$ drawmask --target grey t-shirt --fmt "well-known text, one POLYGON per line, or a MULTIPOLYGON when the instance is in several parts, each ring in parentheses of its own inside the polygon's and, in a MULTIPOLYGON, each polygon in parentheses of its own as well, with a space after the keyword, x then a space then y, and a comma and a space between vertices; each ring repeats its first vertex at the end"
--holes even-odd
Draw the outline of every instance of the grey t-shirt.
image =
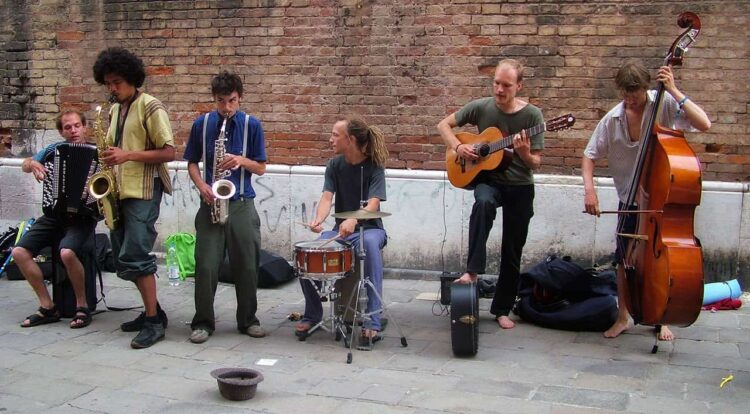
MULTIPOLYGON (((508 114, 500 110, 495 103, 494 97, 473 100, 456 112, 455 116, 458 126, 469 124, 477 126, 479 133, 490 127, 496 127, 506 136, 518 133, 523 130, 545 123, 540 108, 528 103, 524 108, 514 113, 508 114)), ((487 171, 482 173, 483 179, 507 185, 526 185, 534 183, 532 170, 528 167, 518 155, 514 153, 511 163, 505 171, 487 171)), ((531 150, 540 150, 544 148, 544 131, 531 137, 531 150)))
MULTIPOLYGON (((385 169, 376 165, 369 158, 357 165, 349 164, 343 155, 339 155, 329 161, 326 168, 324 186, 323 191, 329 191, 335 194, 335 213, 358 210, 362 207, 360 202, 373 198, 377 198, 382 201, 386 201, 385 169)), ((382 219, 372 219, 358 222, 358 227, 361 223, 366 228, 378 228, 383 229, 382 219)), ((334 229, 338 229, 339 224, 344 220, 336 218, 336 225, 334 229)))

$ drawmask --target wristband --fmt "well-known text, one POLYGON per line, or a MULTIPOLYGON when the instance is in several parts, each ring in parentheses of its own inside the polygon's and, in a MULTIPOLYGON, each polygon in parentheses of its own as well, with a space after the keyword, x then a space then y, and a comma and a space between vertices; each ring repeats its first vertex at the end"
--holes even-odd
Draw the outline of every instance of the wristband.
POLYGON ((464 144, 462 143, 460 143, 455 147, 454 152, 458 153, 456 152, 458 152, 458 148, 462 145, 464 144))
POLYGON ((690 99, 686 94, 679 102, 678 105, 680 109, 682 109, 686 101, 690 99))

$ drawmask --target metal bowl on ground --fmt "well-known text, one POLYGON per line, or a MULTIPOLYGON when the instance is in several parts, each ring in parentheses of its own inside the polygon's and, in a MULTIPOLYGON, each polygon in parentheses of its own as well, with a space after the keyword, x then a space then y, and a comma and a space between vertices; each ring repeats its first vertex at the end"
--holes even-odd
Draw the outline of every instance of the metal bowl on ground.
POLYGON ((222 396, 227 399, 237 401, 247 400, 254 397, 257 390, 257 386, 264 378, 261 372, 247 368, 220 368, 212 371, 211 376, 217 379, 219 390, 222 396))

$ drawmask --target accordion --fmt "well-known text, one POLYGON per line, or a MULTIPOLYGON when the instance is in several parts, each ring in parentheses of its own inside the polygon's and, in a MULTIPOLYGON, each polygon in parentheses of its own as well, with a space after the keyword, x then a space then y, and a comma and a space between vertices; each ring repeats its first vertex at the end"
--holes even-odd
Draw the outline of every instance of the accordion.
POLYGON ((96 146, 89 144, 60 143, 56 146, 54 150, 45 155, 42 163, 47 172, 43 185, 42 209, 45 215, 52 216, 61 216, 69 214, 74 214, 99 217, 99 212, 96 199, 90 195, 87 186, 89 178, 99 170, 99 166, 96 146))

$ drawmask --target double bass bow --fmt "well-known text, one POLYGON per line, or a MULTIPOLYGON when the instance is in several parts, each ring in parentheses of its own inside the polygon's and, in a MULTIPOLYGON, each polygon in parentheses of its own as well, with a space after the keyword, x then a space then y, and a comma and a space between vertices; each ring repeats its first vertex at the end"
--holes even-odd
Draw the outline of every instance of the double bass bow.
MULTIPOLYGON (((666 325, 689 326, 696 320, 700 312, 703 295, 703 259, 700 245, 694 234, 694 212, 700 202, 702 181, 700 162, 681 131, 669 129, 656 123, 666 87, 659 81, 654 105, 635 165, 627 200, 627 206, 637 206, 637 212, 633 214, 637 222, 635 234, 623 235, 626 214, 618 214, 617 244, 624 253, 622 260, 628 293, 627 304, 635 323, 655 326, 666 325)), ((700 33, 701 25, 698 16, 690 11, 679 14, 678 25, 685 30, 673 43, 665 59, 665 65, 680 66, 688 48, 700 33)))

